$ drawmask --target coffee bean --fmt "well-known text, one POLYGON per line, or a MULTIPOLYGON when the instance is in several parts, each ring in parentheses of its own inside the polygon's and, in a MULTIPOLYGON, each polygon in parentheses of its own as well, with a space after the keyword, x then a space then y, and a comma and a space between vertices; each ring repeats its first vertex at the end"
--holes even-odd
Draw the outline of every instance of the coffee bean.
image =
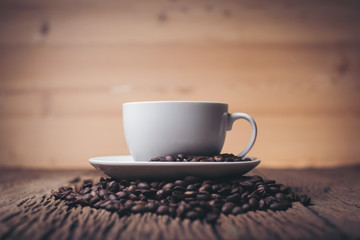
POLYGON ((86 194, 91 192, 91 188, 89 187, 84 188, 82 191, 81 189, 81 194, 86 194))
POLYGON ((255 210, 259 208, 259 200, 255 198, 250 198, 249 200, 249 204, 251 208, 251 209, 255 210))
POLYGON ((131 200, 127 200, 124 204, 125 205, 123 205, 125 209, 129 209, 129 211, 132 207, 133 206, 136 204, 131 200))
POLYGON ((282 193, 276 193, 275 197, 277 197, 275 198, 282 200, 280 199, 285 199, 285 195, 282 193))
POLYGON ((118 198, 113 194, 111 194, 108 196, 109 200, 115 200, 118 198))
POLYGON ((259 209, 262 209, 260 210, 265 209, 266 206, 265 203, 264 199, 261 199, 259 202, 259 209))
POLYGON ((233 209, 236 205, 235 204, 231 202, 228 202, 224 204, 221 210, 224 214, 229 214, 233 209))
POLYGON ((130 193, 129 196, 130 199, 134 201, 138 200, 139 199, 138 196, 133 193, 130 193))
POLYGON ((249 204, 246 203, 242 205, 242 211, 245 212, 249 211, 251 208, 249 204))
POLYGON ((229 187, 224 187, 222 188, 217 192, 221 195, 229 195, 227 194, 231 193, 231 188, 229 187))
POLYGON ((169 208, 167 206, 163 205, 158 207, 156 212, 161 215, 168 214, 169 212, 169 208))
POLYGON ((128 196, 128 194, 126 192, 122 191, 121 192, 117 192, 116 195, 118 199, 127 198, 128 196))
POLYGON ((163 189, 171 189, 176 185, 173 183, 169 183, 165 184, 162 188, 163 189))
POLYGON ((281 210, 285 210, 289 207, 288 203, 281 202, 277 203, 279 202, 275 202, 270 205, 270 209, 274 211, 281 210))
POLYGON ((145 206, 147 210, 151 212, 155 212, 158 207, 158 204, 154 202, 150 202, 145 205, 145 206))
POLYGON ((136 204, 138 205, 133 206, 131 209, 132 212, 137 213, 142 213, 146 210, 145 206, 141 204, 136 204))
POLYGON ((217 220, 219 216, 219 214, 211 212, 212 213, 208 213, 206 216, 206 222, 211 223, 215 223, 217 220))
POLYGON ((126 180, 121 180, 120 183, 121 186, 128 187, 130 185, 128 181, 126 180))
POLYGON ((165 156, 165 161, 171 162, 176 160, 175 159, 173 156, 169 155, 167 156, 165 156))
POLYGON ((117 182, 113 181, 112 181, 108 184, 107 189, 109 191, 114 192, 118 192, 119 188, 119 186, 117 182))
POLYGON ((107 201, 103 201, 100 203, 100 207, 103 208, 104 208, 112 203, 111 202, 110 200, 105 200, 107 201))
POLYGON ((186 213, 185 217, 191 220, 194 220, 200 218, 200 216, 199 212, 195 211, 190 211, 186 213))
POLYGON ((209 200, 210 198, 209 193, 205 192, 200 192, 196 195, 196 199, 199 200, 209 200))
POLYGON ((231 195, 227 197, 226 196, 226 201, 231 202, 237 202, 241 199, 241 195, 237 193, 231 195))
POLYGON ((211 198, 214 199, 220 199, 221 197, 221 195, 217 194, 211 194, 211 198))
POLYGON ((104 199, 106 192, 104 189, 100 189, 98 194, 100 198, 104 199))
POLYGON ((136 186, 140 189, 150 189, 150 187, 151 187, 149 183, 145 182, 141 182, 136 186))
POLYGON ((85 201, 89 201, 92 197, 93 196, 89 193, 86 194, 81 197, 81 200, 85 201))
POLYGON ((245 188, 250 188, 255 184, 253 182, 249 181, 242 181, 238 184, 241 184, 239 185, 245 188))
POLYGON ((199 188, 199 192, 208 192, 208 193, 212 191, 211 185, 209 184, 205 184, 203 185, 199 188))
POLYGON ((176 191, 172 193, 172 195, 175 199, 180 200, 184 199, 185 198, 185 194, 182 192, 181 192, 176 191))
POLYGON ((187 183, 185 181, 181 180, 177 180, 173 183, 177 186, 180 186, 185 188, 187 185, 187 183))
POLYGON ((237 206, 233 208, 231 212, 233 215, 237 215, 243 212, 241 207, 237 206))
POLYGON ((137 189, 135 185, 131 185, 127 188, 127 192, 131 193, 135 193, 135 192, 137 189))
POLYGON ((157 182, 151 182, 150 185, 152 188, 157 189, 159 188, 159 184, 161 183, 157 182))
POLYGON ((186 190, 186 188, 182 186, 176 186, 172 189, 175 191, 185 192, 186 190))

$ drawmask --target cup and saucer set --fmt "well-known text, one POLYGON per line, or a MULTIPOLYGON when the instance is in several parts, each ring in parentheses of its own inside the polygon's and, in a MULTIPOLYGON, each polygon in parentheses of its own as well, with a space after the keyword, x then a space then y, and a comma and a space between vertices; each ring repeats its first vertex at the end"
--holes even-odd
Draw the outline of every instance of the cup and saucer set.
POLYGON ((252 134, 250 142, 238 156, 243 157, 249 152, 255 142, 257 134, 256 124, 252 117, 245 113, 228 113, 228 104, 219 102, 197 101, 155 101, 153 102, 132 102, 123 104, 123 119, 125 138, 131 155, 107 156, 90 158, 89 163, 97 169, 109 176, 116 179, 133 178, 176 178, 190 175, 207 178, 213 178, 233 176, 240 176, 248 172, 257 166, 261 160, 254 157, 246 157, 247 161, 219 162, 205 162, 149 161, 153 158, 164 156, 174 156, 178 154, 208 156, 218 155, 221 151, 225 140, 226 132, 231 130, 235 119, 246 119, 252 127, 252 134))

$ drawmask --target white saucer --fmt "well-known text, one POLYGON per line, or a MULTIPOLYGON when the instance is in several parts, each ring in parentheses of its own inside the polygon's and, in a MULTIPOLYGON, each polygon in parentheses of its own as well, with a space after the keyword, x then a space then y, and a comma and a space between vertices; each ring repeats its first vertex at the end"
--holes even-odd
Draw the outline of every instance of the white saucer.
POLYGON ((90 158, 89 160, 90 164, 110 177, 119 179, 122 178, 176 178, 188 175, 211 178, 230 176, 240 176, 248 172, 257 166, 261 161, 259 158, 249 157, 253 161, 235 162, 137 162, 130 156, 122 155, 124 156, 109 156, 90 158))

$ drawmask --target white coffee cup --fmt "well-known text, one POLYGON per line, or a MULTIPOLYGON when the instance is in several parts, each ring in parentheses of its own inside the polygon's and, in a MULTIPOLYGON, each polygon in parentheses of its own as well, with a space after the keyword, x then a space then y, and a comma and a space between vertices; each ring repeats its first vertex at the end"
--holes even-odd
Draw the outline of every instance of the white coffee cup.
POLYGON ((148 161, 152 158, 161 156, 174 155, 181 153, 187 155, 215 155, 221 152, 225 139, 226 132, 232 129, 233 122, 238 119, 245 119, 251 124, 252 130, 252 134, 250 142, 238 156, 244 157, 252 147, 256 139, 257 133, 256 123, 252 117, 245 113, 228 113, 228 104, 219 102, 191 101, 155 101, 153 102, 132 102, 123 104, 123 122, 126 141, 130 152, 135 161, 148 161))

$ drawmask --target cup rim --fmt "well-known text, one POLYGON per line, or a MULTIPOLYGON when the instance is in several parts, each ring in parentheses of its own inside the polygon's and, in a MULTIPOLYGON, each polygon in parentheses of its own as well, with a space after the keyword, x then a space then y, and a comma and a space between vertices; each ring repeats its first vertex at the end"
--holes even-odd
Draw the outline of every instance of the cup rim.
POLYGON ((151 104, 168 103, 187 103, 204 104, 215 104, 224 105, 228 105, 228 104, 223 102, 209 101, 140 101, 136 102, 127 102, 122 104, 124 105, 128 105, 145 104, 151 104))

